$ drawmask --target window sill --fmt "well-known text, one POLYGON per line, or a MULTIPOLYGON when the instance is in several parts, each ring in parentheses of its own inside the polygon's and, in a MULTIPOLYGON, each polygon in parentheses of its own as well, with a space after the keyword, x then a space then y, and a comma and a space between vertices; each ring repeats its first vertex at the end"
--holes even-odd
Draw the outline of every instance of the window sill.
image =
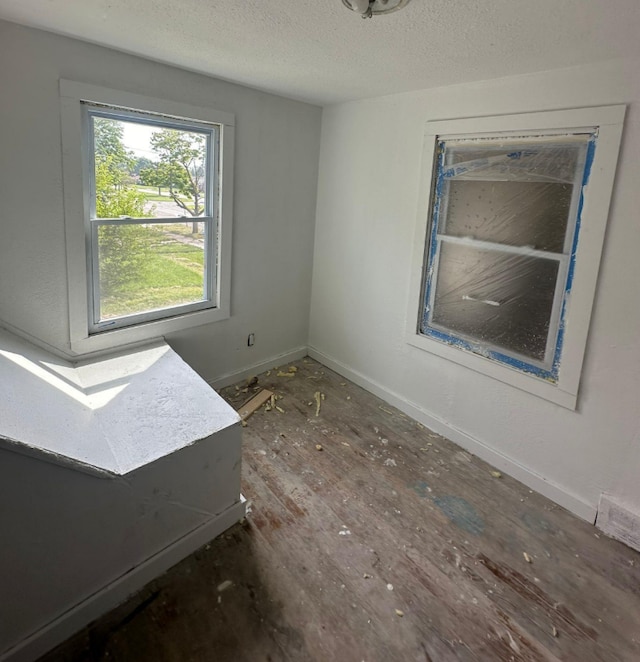
POLYGON ((77 335, 71 338, 70 346, 72 351, 79 355, 119 348, 124 346, 161 338, 169 333, 193 327, 225 320, 231 317, 227 306, 222 306, 217 308, 187 313, 170 318, 156 320, 128 327, 120 328, 89 335, 77 335))
POLYGON ((561 389, 558 385, 505 366, 482 356, 414 333, 408 333, 406 339, 408 344, 441 357, 487 376, 554 403, 570 410, 575 410, 577 402, 577 393, 572 393, 561 389))

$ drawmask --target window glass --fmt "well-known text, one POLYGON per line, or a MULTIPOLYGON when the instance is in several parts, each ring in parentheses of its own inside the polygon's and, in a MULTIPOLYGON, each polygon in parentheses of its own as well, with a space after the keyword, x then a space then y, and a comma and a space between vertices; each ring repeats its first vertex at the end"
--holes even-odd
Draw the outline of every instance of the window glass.
POLYGON ((490 181, 454 181, 448 183, 448 204, 444 234, 504 244, 527 246, 544 251, 563 252, 573 186, 565 183, 490 181))
POLYGON ((439 258, 436 293, 431 320, 433 324, 458 334, 481 341, 499 349, 508 350, 539 361, 544 360, 559 263, 554 260, 540 259, 461 245, 443 243, 439 258))
POLYGON ((196 125, 177 119, 116 109, 87 106, 91 163, 91 197, 89 227, 91 250, 92 300, 90 325, 95 333, 215 305, 214 295, 216 226, 214 193, 217 179, 217 126, 196 125))
POLYGON ((208 134, 164 126, 92 115, 95 179, 95 218, 116 218, 120 216, 167 218, 184 216, 197 217, 207 213, 207 188, 211 178, 207 168, 208 134))
POLYGON ((155 224, 100 225, 97 229, 100 320, 109 320, 119 317, 157 310, 204 300, 206 295, 205 286, 205 259, 204 242, 195 238, 183 224, 173 223, 155 224))

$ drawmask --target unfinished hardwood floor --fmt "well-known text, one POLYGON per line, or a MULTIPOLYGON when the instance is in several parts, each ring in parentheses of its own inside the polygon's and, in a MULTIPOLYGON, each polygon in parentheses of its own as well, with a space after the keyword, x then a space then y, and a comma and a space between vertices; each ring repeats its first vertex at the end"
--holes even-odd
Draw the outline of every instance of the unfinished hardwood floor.
POLYGON ((519 661, 618 662, 640 660, 640 556, 485 463, 309 358, 259 376, 257 387, 224 389, 223 396, 237 408, 262 386, 277 393, 276 408, 255 412, 244 431, 243 492, 251 502, 248 518, 147 586, 143 591, 44 658, 45 662, 111 660, 122 662, 295 662, 380 662, 519 661))

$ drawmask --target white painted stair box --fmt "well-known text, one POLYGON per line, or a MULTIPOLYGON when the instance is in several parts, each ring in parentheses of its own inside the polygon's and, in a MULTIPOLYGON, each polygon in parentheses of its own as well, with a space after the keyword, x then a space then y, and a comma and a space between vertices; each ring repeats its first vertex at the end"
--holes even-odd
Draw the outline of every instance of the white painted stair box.
POLYGON ((0 329, 0 662, 34 660, 245 516, 244 501, 240 493, 241 429, 239 416, 164 342, 84 363, 70 363, 0 329))

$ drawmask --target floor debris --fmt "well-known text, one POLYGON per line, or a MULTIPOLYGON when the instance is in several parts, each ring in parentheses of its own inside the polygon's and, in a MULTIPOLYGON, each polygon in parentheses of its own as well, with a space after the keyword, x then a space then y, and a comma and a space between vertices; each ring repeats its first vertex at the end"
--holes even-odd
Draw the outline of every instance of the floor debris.
POLYGON ((315 447, 317 451, 323 451, 323 446, 320 444, 316 444, 315 447))
POLYGON ((389 582, 386 586, 388 591, 393 591, 394 588, 392 584, 390 583, 389 582))
POLYGON ((385 406, 380 405, 379 408, 382 411, 390 415, 393 415, 394 413, 393 411, 389 409, 384 407, 385 406))
POLYGON ((502 473, 499 471, 491 471, 491 476, 495 478, 502 478, 502 473))
POLYGON ((286 377, 291 378, 295 376, 295 373, 292 372, 288 372, 278 371, 277 376, 280 377, 286 377))
POLYGON ((547 513, 550 502, 509 477, 491 478, 494 467, 475 457, 472 462, 459 462, 461 449, 429 430, 378 409, 383 402, 353 384, 340 387, 341 377, 333 373, 313 385, 306 379, 319 365, 299 362, 295 380, 275 376, 291 364, 282 363, 245 395, 233 386, 222 389, 237 410, 262 389, 269 389, 286 414, 264 413, 265 402, 243 430, 243 492, 255 505, 245 502, 246 520, 216 539, 158 579, 128 605, 78 637, 72 649, 87 648, 87 654, 58 654, 45 662, 92 660, 97 650, 104 661, 183 662, 211 657, 221 661, 327 659, 375 662, 418 660, 422 662, 560 660, 575 662, 640 662, 637 616, 640 611, 640 556, 592 527, 562 509, 547 513), (165 605, 130 616, 149 590, 156 591, 165 605), (320 399, 322 420, 315 417, 314 391, 326 394, 320 399), (124 636, 113 636, 113 627, 126 616, 124 636), (233 585, 220 593, 216 587, 233 576, 233 585), (329 444, 317 457, 309 453, 318 444, 329 444), (398 467, 385 467, 382 462, 393 457, 398 467), (355 531, 339 519, 353 521, 355 531), (533 559, 528 565, 523 550, 533 559))
POLYGON ((388 458, 383 463, 384 466, 396 467, 397 465, 396 461, 394 459, 388 458))
POLYGON ((321 407, 321 403, 325 398, 324 394, 317 390, 314 394, 314 398, 316 403, 316 412, 315 416, 318 417, 320 412, 321 407))
POLYGON ((266 389, 263 389, 241 406, 238 412, 243 423, 246 423, 246 420, 262 406, 266 403, 270 401, 273 396, 272 392, 266 389))
POLYGON ((527 552, 523 552, 523 556, 526 562, 531 564, 532 563, 532 559, 527 552))
POLYGON ((222 583, 218 585, 217 589, 220 593, 231 587, 233 583, 231 580, 226 580, 222 582, 222 583))

